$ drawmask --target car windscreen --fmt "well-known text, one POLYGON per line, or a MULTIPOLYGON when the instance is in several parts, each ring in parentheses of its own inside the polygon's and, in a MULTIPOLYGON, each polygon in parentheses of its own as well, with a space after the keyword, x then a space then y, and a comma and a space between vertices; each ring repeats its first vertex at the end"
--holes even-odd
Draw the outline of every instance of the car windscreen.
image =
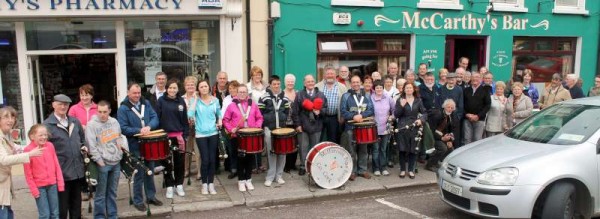
POLYGON ((516 139, 533 142, 561 145, 569 145, 578 144, 586 140, 600 128, 600 106, 595 106, 572 104, 556 104, 544 110, 543 110, 509 130, 506 134, 509 137, 516 139))

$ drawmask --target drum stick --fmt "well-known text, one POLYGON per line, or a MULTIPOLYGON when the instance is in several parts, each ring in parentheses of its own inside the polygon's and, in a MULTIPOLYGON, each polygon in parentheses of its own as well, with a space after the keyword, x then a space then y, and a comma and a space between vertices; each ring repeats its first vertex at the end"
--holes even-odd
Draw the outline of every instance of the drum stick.
POLYGON ((133 135, 136 137, 148 135, 153 134, 164 132, 164 131, 163 129, 159 129, 157 130, 151 131, 148 133, 144 135, 143 135, 140 133, 133 135))
MULTIPOLYGON (((362 122, 365 122, 374 121, 374 117, 365 117, 367 118, 363 118, 362 122)), ((351 120, 349 121, 348 122, 348 123, 353 124, 353 123, 357 123, 357 121, 351 120)))

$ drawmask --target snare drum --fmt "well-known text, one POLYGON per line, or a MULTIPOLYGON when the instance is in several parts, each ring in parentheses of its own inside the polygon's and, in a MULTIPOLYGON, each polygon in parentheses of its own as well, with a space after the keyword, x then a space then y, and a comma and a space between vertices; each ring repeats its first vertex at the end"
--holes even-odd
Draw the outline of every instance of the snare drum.
POLYGON ((342 186, 349 178, 352 172, 353 164, 352 158, 349 152, 335 143, 331 142, 323 142, 314 146, 308 153, 305 165, 308 172, 316 184, 326 189, 333 189, 342 186))
POLYGON ((272 145, 271 152, 280 155, 290 154, 297 151, 297 141, 296 136, 297 134, 295 130, 291 128, 280 128, 272 131, 271 134, 272 145))
POLYGON ((145 160, 152 161, 156 161, 166 159, 169 155, 170 151, 169 146, 169 141, 166 133, 155 133, 157 134, 152 134, 139 137, 140 147, 140 151, 141 157, 145 160))
POLYGON ((239 139, 238 144, 238 152, 242 153, 251 154, 261 153, 263 151, 264 143, 264 133, 263 129, 257 128, 241 128, 237 134, 239 139))
POLYGON ((368 122, 355 123, 353 124, 354 126, 353 133, 356 144, 371 144, 377 142, 378 137, 377 132, 377 127, 375 122, 368 121, 368 122))

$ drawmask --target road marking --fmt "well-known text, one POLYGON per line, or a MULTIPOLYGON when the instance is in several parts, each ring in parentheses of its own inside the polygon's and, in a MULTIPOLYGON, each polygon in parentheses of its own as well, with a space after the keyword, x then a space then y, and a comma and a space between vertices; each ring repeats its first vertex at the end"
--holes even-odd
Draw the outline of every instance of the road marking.
POLYGON ((397 210, 399 210, 405 213, 409 214, 418 218, 429 219, 431 219, 432 218, 407 208, 399 206, 393 203, 389 202, 382 198, 378 199, 376 199, 376 201, 387 206, 397 210))

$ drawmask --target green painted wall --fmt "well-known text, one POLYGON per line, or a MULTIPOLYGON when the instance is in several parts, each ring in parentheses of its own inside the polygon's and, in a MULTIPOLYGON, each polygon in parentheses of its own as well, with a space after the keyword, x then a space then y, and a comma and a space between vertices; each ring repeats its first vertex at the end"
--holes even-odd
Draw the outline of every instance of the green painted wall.
POLYGON ((586 1, 586 8, 589 12, 588 16, 565 14, 553 14, 554 2, 545 0, 524 0, 528 13, 510 12, 492 12, 486 15, 486 8, 490 3, 485 0, 475 0, 473 4, 466 0, 460 0, 464 10, 417 9, 417 0, 384 0, 385 6, 381 8, 363 7, 331 6, 331 0, 275 0, 280 3, 281 17, 274 22, 274 42, 273 65, 274 73, 282 76, 286 73, 294 73, 298 78, 297 88, 301 88, 303 75, 316 73, 317 33, 363 33, 410 34, 415 42, 414 60, 413 67, 419 63, 431 60, 431 68, 436 70, 444 66, 445 41, 446 35, 460 35, 489 36, 489 68, 498 80, 509 80, 512 69, 511 63, 494 65, 502 57, 504 62, 512 60, 513 36, 581 37, 580 75, 584 80, 584 91, 593 84, 593 76, 597 71, 598 49, 600 22, 599 16, 600 1, 592 0, 586 1), (350 25, 334 25, 332 20, 333 12, 342 12, 351 13, 352 21, 350 25), (383 18, 383 16, 396 23, 382 21, 376 22, 376 17, 383 18), (365 25, 359 26, 355 23, 362 19, 365 25), (542 24, 545 19, 548 23, 547 29, 542 25, 535 25, 542 24), (433 20, 433 28, 427 20, 433 20), (417 17, 424 23, 416 22, 417 17))

